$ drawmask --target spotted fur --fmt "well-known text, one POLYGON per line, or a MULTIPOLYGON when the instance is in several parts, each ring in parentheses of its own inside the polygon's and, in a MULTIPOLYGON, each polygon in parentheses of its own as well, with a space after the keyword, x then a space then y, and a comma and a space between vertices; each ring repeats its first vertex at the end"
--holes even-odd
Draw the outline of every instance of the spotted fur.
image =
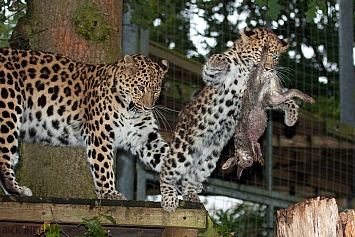
POLYGON ((160 185, 162 197, 162 207, 169 212, 174 212, 178 205, 177 187, 181 187, 184 200, 199 202, 198 192, 202 191, 202 184, 215 168, 221 152, 226 143, 231 139, 240 116, 244 91, 252 88, 245 87, 250 73, 260 60, 265 41, 269 43, 269 52, 264 66, 269 69, 273 69, 281 54, 288 46, 288 41, 281 40, 272 32, 263 28, 259 28, 252 30, 246 27, 239 38, 232 47, 222 54, 212 55, 204 65, 202 74, 206 85, 193 101, 182 110, 172 138, 168 155, 164 160, 160 180, 160 185))
POLYGON ((163 78, 168 69, 168 63, 165 59, 159 64, 152 61, 144 55, 127 55, 116 63, 108 65, 89 65, 74 61, 70 58, 55 54, 26 50, 5 48, 0 50, 0 134, 0 165, 1 169, 0 176, 3 188, 7 194, 28 196, 32 195, 31 189, 18 184, 15 178, 14 167, 20 141, 33 142, 57 146, 80 146, 85 147, 98 198, 115 199, 125 199, 123 195, 115 190, 115 179, 113 170, 114 150, 119 147, 130 151, 155 170, 160 172, 162 158, 166 156, 168 146, 158 133, 158 126, 152 112, 155 102, 159 96, 163 78))

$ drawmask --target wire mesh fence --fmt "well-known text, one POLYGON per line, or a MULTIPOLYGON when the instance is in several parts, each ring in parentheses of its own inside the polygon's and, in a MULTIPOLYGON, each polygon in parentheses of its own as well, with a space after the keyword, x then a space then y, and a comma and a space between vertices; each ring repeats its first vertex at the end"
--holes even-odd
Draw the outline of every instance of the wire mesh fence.
MULTIPOLYGON (((284 54, 277 69, 285 88, 297 88, 310 95, 316 100, 316 104, 310 105, 299 102, 301 108, 297 125, 288 128, 283 121, 284 117, 283 113, 276 111, 269 112, 268 130, 260 140, 266 162, 265 166, 256 163, 242 174, 241 179, 237 178, 236 169, 222 170, 221 165, 231 156, 234 149, 232 141, 225 148, 216 169, 204 186, 203 196, 208 208, 214 208, 215 218, 230 224, 232 230, 243 229, 243 234, 235 236, 264 236, 270 234, 273 226, 274 211, 305 199, 317 196, 335 197, 340 208, 354 208, 354 189, 355 129, 340 123, 339 54, 339 4, 328 0, 326 13, 319 10, 310 23, 306 21, 306 5, 299 1, 283 1, 278 20, 274 21, 269 18, 265 8, 260 8, 251 1, 236 2, 232 1, 197 1, 152 1, 157 15, 154 25, 150 30, 150 53, 152 57, 168 58, 171 65, 168 76, 165 81, 160 103, 172 110, 163 112, 169 125, 163 125, 167 128, 162 132, 168 141, 178 117, 178 113, 204 85, 201 78, 202 65, 211 54, 224 52, 239 36, 239 32, 246 26, 253 27, 268 27, 281 37, 289 38, 291 42, 288 52, 284 54), (230 205, 223 203, 221 196, 239 199, 230 205), (159 47, 161 51, 157 51, 154 47, 159 47), (238 229, 233 223, 239 223, 238 229), (218 205, 211 205, 215 201, 218 205)), ((157 176, 148 182, 148 195, 159 195, 157 176)))
MULTIPOLYGON (((168 109, 160 109, 164 119, 160 119, 160 126, 165 139, 170 141, 171 133, 178 119, 179 111, 188 104, 204 85, 201 74, 203 64, 210 55, 223 52, 239 37, 239 33, 246 25, 253 28, 259 26, 271 28, 280 37, 289 38, 291 42, 288 52, 283 55, 277 70, 285 88, 297 88, 310 95, 316 100, 316 104, 310 105, 299 102, 301 109, 297 125, 288 128, 283 121, 283 113, 274 110, 268 113, 268 129, 260 140, 266 164, 262 167, 258 162, 244 172, 239 180, 235 169, 222 170, 221 165, 232 155, 234 148, 232 140, 225 148, 216 169, 205 184, 201 199, 213 217, 231 231, 236 231, 235 236, 262 236, 271 235, 272 231, 275 211, 305 199, 317 196, 335 197, 340 208, 355 208, 354 187, 355 132, 353 128, 340 123, 339 38, 338 34, 340 9, 336 1, 327 1, 327 12, 317 11, 311 22, 306 21, 307 6, 304 1, 288 0, 282 2, 278 20, 271 20, 268 16, 266 8, 258 7, 252 0, 238 1, 194 0, 188 1, 150 0, 151 10, 156 15, 150 30, 149 54, 155 60, 166 59, 170 62, 169 72, 164 81, 163 89, 158 104, 168 109)), ((145 170, 141 165, 137 166, 137 199, 143 199, 159 201, 159 175, 145 170)), ((1 33, 7 35, 9 30, 4 28, 1 33)))

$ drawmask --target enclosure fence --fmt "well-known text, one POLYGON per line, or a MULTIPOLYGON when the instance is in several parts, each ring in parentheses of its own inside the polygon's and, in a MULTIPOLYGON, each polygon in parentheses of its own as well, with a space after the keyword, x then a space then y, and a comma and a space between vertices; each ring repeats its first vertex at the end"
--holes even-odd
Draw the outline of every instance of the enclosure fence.
MULTIPOLYGON (((280 78, 285 88, 297 88, 310 95, 315 99, 316 103, 311 105, 298 102, 301 108, 297 125, 288 128, 283 122, 284 114, 278 111, 268 111, 268 129, 260 140, 265 158, 265 167, 255 162, 251 168, 244 171, 240 179, 237 178, 236 169, 221 170, 221 166, 232 154, 234 149, 232 140, 225 148, 215 171, 205 184, 201 199, 205 201, 206 207, 217 221, 228 225, 232 231, 237 231, 236 236, 271 236, 276 210, 306 199, 318 196, 334 197, 341 209, 355 207, 354 186, 355 132, 354 128, 341 123, 339 61, 339 4, 327 2, 328 13, 318 12, 311 22, 306 21, 306 7, 303 1, 285 1, 281 5, 281 12, 277 20, 271 20, 267 15, 266 10, 249 1, 238 2, 232 1, 158 1, 151 1, 156 17, 153 25, 150 29, 149 55, 154 59, 168 59, 170 64, 169 72, 164 82, 162 95, 158 103, 168 108, 164 113, 166 121, 161 121, 162 134, 169 141, 180 111, 204 85, 201 77, 202 65, 211 54, 224 52, 239 36, 239 32, 245 27, 269 27, 280 37, 289 38, 291 43, 287 53, 284 53, 277 69, 280 78)), ((159 200, 159 188, 158 175, 150 172, 138 164, 137 172, 138 178, 137 199, 159 200)), ((354 84, 344 85, 354 88, 354 84)))

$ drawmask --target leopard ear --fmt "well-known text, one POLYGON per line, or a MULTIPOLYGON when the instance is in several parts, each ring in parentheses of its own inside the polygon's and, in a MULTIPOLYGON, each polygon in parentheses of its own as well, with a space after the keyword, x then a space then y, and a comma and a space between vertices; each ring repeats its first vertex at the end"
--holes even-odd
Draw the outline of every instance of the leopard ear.
POLYGON ((135 74, 138 68, 137 69, 135 61, 131 55, 128 54, 124 56, 124 59, 125 67, 131 74, 135 74))
POLYGON ((165 71, 165 73, 168 71, 169 67, 169 62, 166 60, 162 60, 162 61, 158 63, 161 68, 165 71))
POLYGON ((245 27, 243 31, 242 30, 241 35, 243 42, 243 43, 247 44, 248 43, 251 41, 251 37, 249 36, 251 36, 256 33, 253 31, 254 30, 248 27, 245 27))
POLYGON ((281 39, 281 44, 282 42, 283 47, 281 48, 283 52, 284 51, 287 50, 290 45, 290 42, 288 38, 284 38, 286 39, 281 39))

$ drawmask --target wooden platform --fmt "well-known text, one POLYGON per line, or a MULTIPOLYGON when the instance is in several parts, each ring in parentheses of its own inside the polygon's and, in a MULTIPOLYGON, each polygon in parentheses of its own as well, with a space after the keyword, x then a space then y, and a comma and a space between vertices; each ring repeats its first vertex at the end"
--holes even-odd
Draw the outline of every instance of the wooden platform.
POLYGON ((114 225, 103 217, 101 222, 105 229, 110 231, 113 236, 147 237, 164 236, 164 231, 183 228, 195 234, 190 236, 197 236, 197 231, 204 232, 207 227, 207 220, 208 214, 203 205, 199 203, 184 202, 180 201, 180 207, 173 213, 167 213, 160 207, 160 203, 155 202, 135 201, 118 201, 104 200, 74 199, 45 198, 39 197, 26 197, 0 196, 0 237, 21 237, 34 236, 41 233, 41 227, 45 222, 49 222, 53 224, 58 223, 61 227, 67 236, 73 236, 85 234, 86 230, 83 226, 79 226, 83 219, 90 219, 96 216, 105 215, 112 216, 117 225, 114 225))

